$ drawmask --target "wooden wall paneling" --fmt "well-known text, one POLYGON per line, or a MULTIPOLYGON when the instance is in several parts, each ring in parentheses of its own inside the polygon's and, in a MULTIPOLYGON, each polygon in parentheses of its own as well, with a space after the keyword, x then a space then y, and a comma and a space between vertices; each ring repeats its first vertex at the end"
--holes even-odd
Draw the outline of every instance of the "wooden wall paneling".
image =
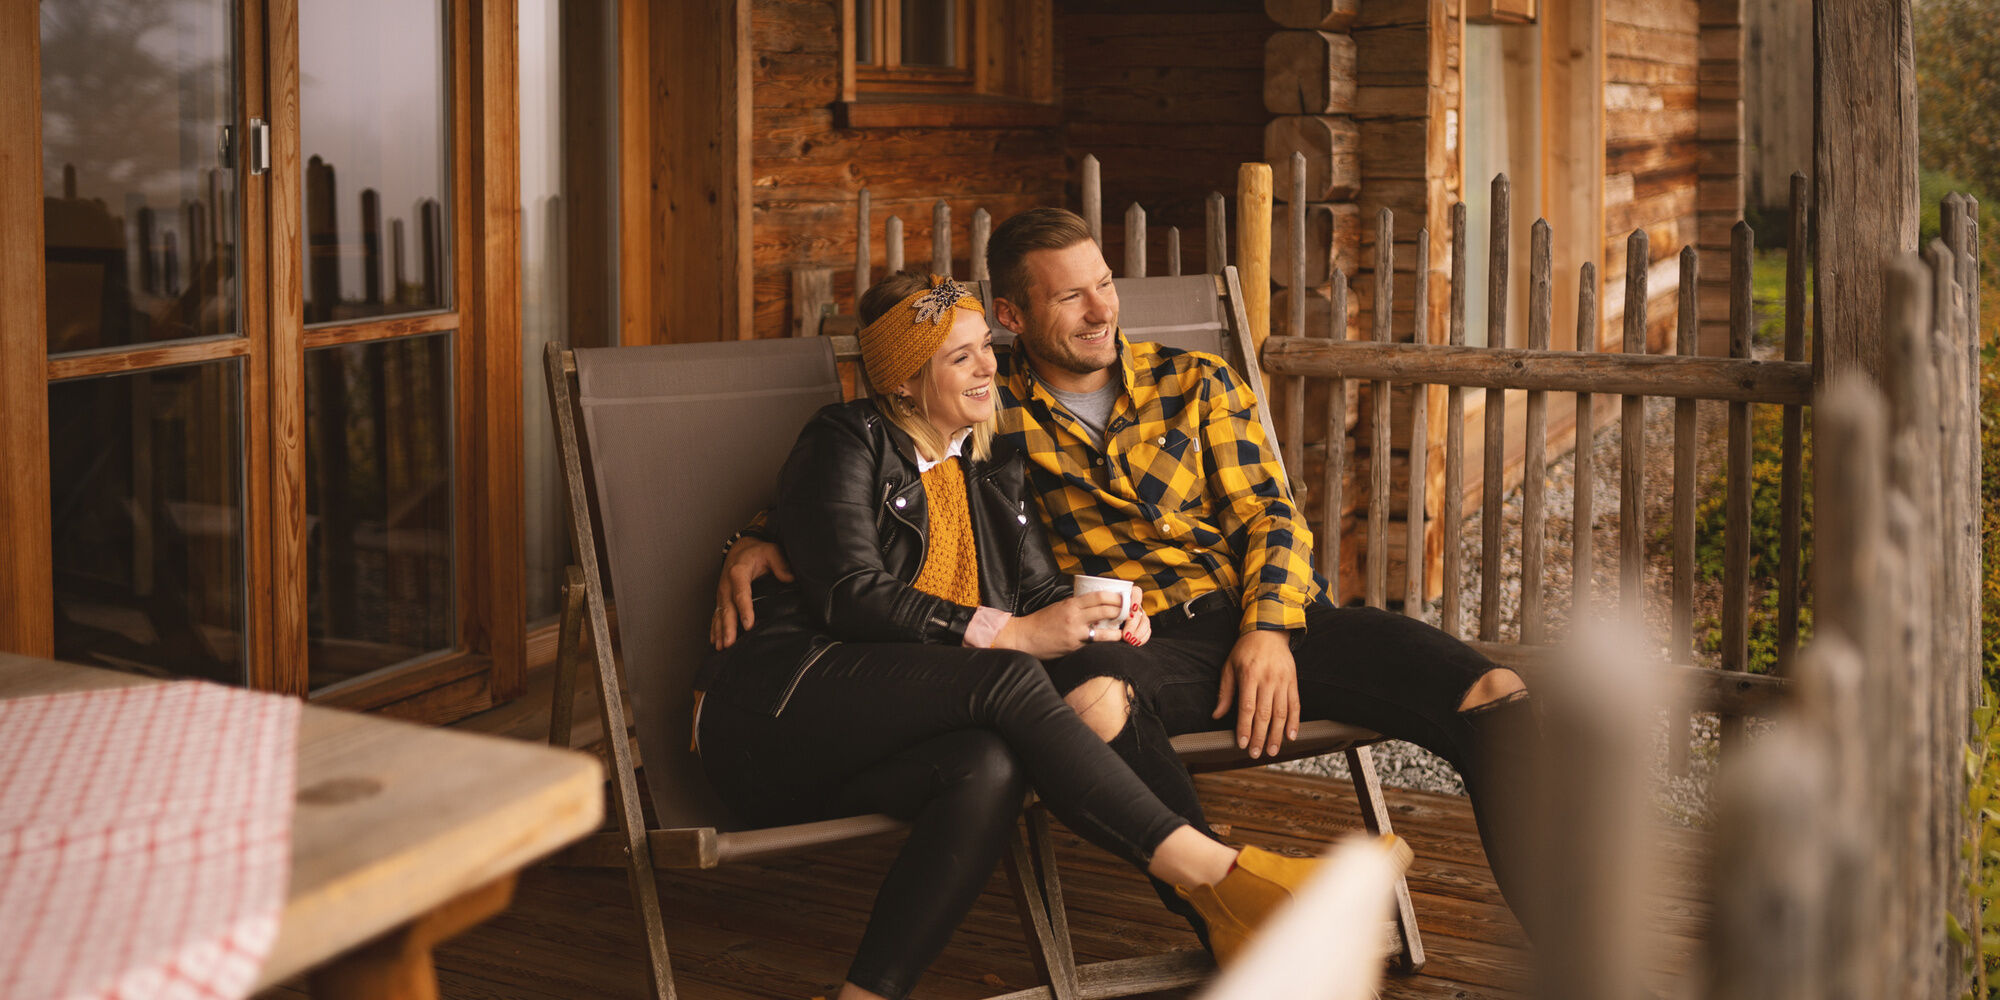
POLYGON ((559 14, 561 29, 560 83, 563 159, 562 224, 564 228, 565 328, 571 345, 581 347, 610 346, 618 341, 614 294, 619 285, 615 226, 622 174, 616 163, 607 162, 607 152, 619 149, 615 136, 622 108, 615 69, 607 72, 606 59, 612 46, 622 44, 613 4, 593 2, 561 4, 559 14))
POLYGON ((0 478, 0 650, 45 657, 53 655, 52 559, 48 448, 43 198, 41 162, 40 21, 38 4, 15 2, 0 12, 0 49, 14 53, 0 69, 0 449, 8 456, 9 474, 0 478))
POLYGON ((1601 0, 1603 15, 1605 158, 1601 268, 1605 325, 1619 329, 1624 305, 1625 239, 1634 228, 1646 230, 1651 258, 1647 263, 1648 320, 1647 345, 1654 350, 1670 343, 1675 325, 1678 249, 1695 238, 1699 183, 1697 161, 1659 151, 1693 146, 1699 139, 1698 85, 1702 35, 1699 0, 1601 0))
POLYGON ((303 245, 302 171, 298 31, 298 0, 269 0, 268 13, 271 168, 265 176, 269 255, 266 360, 268 410, 253 415, 252 420, 267 420, 270 428, 265 463, 270 492, 269 518, 258 533, 268 537, 268 575, 272 590, 268 644, 257 644, 268 656, 252 666, 251 685, 303 696, 308 690, 307 550, 306 495, 306 408, 303 364, 304 302, 304 255, 290 250, 303 245))
MULTIPOLYGON (((752 337, 753 293, 751 170, 751 97, 750 0, 714 3, 656 5, 649 15, 653 58, 648 70, 657 99, 651 143, 653 175, 659 194, 650 214, 658 222, 650 271, 655 321, 644 342, 683 342, 752 337)), ((840 68, 829 61, 826 71, 836 78, 840 68)))
POLYGON ((652 132, 653 120, 651 3, 647 0, 617 0, 616 46, 618 63, 617 104, 618 193, 616 214, 618 233, 618 343, 643 344, 653 342, 652 258, 655 239, 653 200, 652 132))
POLYGON ((1788 211, 1790 174, 1810 168, 1813 138, 1813 62, 1804 56, 1812 51, 1813 0, 1745 0, 1742 73, 1746 166, 1746 207, 1765 215, 1781 216, 1788 211))
MULTIPOLYGON (((246 585, 245 646, 246 681, 253 689, 281 690, 271 624, 278 599, 273 554, 276 548, 272 469, 272 446, 278 423, 271 419, 272 300, 259 293, 272 288, 273 261, 265 248, 273 246, 272 192, 268 183, 276 174, 267 172, 260 182, 243 171, 238 178, 242 252, 237 255, 241 329, 243 406, 244 572, 246 585)), ((269 51, 265 5, 246 4, 239 7, 237 42, 240 54, 237 82, 241 104, 238 134, 248 134, 244 127, 250 117, 273 120, 272 102, 280 86, 269 51)))

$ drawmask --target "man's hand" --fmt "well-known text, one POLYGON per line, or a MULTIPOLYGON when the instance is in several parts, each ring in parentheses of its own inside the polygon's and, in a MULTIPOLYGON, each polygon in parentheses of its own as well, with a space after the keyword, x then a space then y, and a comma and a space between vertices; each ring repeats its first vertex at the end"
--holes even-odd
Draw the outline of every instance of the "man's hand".
POLYGON ((747 534, 734 544, 725 558, 716 594, 716 606, 711 618, 710 640, 715 649, 722 649, 733 645, 740 631, 754 627, 753 582, 768 573, 785 582, 793 581, 793 575, 779 545, 747 534))
POLYGON ((1222 719, 1234 702, 1237 709, 1236 731, 1239 748, 1247 749, 1252 758, 1278 753, 1283 738, 1296 738, 1300 711, 1295 660, 1289 647, 1289 632, 1259 629, 1241 635, 1222 670, 1218 701, 1211 718, 1222 719))

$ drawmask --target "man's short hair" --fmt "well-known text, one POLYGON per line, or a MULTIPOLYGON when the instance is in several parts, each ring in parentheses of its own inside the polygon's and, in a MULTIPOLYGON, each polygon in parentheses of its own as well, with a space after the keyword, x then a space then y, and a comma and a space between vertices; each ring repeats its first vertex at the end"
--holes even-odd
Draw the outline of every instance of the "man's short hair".
POLYGON ((1012 216, 995 229, 989 240, 987 254, 993 298, 1006 299, 1025 309, 1024 295, 1028 278, 1023 260, 1031 251, 1064 249, 1092 238, 1087 225, 1078 215, 1061 208, 1044 207, 1027 210, 1012 216))

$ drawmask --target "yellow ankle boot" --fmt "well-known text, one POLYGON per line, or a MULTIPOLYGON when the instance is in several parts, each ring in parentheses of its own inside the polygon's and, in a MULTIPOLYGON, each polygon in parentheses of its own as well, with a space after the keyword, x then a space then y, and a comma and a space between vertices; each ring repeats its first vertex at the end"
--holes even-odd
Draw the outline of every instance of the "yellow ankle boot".
MULTIPOLYGON (((1297 858, 1277 854, 1255 847, 1245 847, 1239 854, 1235 865, 1221 881, 1211 885, 1175 886, 1176 893, 1191 903, 1207 924, 1210 944, 1219 965, 1228 965, 1258 927, 1291 900, 1299 887, 1303 885, 1317 868, 1318 858, 1297 858)), ((1384 834, 1381 841, 1392 851, 1398 872, 1406 871, 1414 855, 1408 844, 1393 834, 1384 834)))

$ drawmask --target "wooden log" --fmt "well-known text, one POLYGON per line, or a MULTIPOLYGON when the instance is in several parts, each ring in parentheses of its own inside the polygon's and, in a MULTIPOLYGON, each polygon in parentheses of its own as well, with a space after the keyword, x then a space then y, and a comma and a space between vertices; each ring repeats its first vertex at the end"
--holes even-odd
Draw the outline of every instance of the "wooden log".
MULTIPOLYGON (((1459 537, 1463 527, 1462 503, 1464 491, 1464 388, 1458 385, 1448 385, 1446 396, 1444 495, 1441 499, 1443 565, 1441 629, 1454 637, 1462 637, 1461 600, 1463 568, 1459 537)), ((1447 347, 1463 349, 1466 301, 1467 235, 1467 206, 1461 200, 1451 205, 1452 249, 1447 347)))
MULTIPOLYGON (((1505 459, 1504 435, 1506 399, 1504 391, 1488 391, 1485 395, 1485 409, 1483 466, 1481 595, 1479 639, 1497 641, 1500 613, 1498 588, 1503 510, 1505 459)), ((1511 207, 1509 179, 1503 172, 1492 180, 1489 232, 1488 305, 1487 349, 1505 348, 1511 207)))
POLYGON ((1182 275, 1182 264, 1180 234, 1179 228, 1175 226, 1170 226, 1167 231, 1167 276, 1178 277, 1182 275))
MULTIPOLYGON (((1264 152, 1267 161, 1288 172, 1293 152, 1303 154, 1306 162, 1306 200, 1316 202, 1351 200, 1359 192, 1361 180, 1358 152, 1360 131, 1351 119, 1329 116, 1289 115, 1272 119, 1265 128, 1264 152)), ((1291 185, 1281 177, 1279 190, 1290 191, 1291 185)))
MULTIPOLYGON (((1371 383, 1372 427, 1370 450, 1371 487, 1367 526, 1366 605, 1383 609, 1387 599, 1388 547, 1387 517, 1389 507, 1391 427, 1389 382, 1378 380, 1371 383)), ((1394 271, 1393 212, 1383 207, 1377 217, 1373 341, 1378 344, 1392 343, 1391 317, 1393 302, 1393 283, 1389 277, 1394 271)))
POLYGON ((885 269, 889 275, 904 270, 903 222, 899 216, 891 215, 885 222, 885 269))
MULTIPOLYGON (((1347 432, 1348 380, 1336 376, 1330 380, 1325 417, 1325 439, 1327 453, 1322 492, 1323 517, 1320 538, 1321 565, 1336 605, 1343 604, 1345 592, 1341 569, 1341 521, 1348 438, 1347 432)), ((1322 335, 1331 342, 1344 342, 1347 335, 1346 313, 1349 291, 1346 273, 1335 270, 1331 290, 1331 307, 1322 335)))
POLYGON ((1228 245, 1226 221, 1226 201, 1223 193, 1211 191, 1206 201, 1206 263, 1209 274, 1221 275, 1228 262, 1228 245))
POLYGON ((1259 350, 1270 333, 1270 246, 1273 197, 1273 170, 1268 163, 1244 163, 1239 166, 1237 247, 1240 281, 1244 291, 1244 311, 1253 342, 1259 350))
MULTIPOLYGON (((1729 403, 1727 439, 1721 667, 1726 670, 1747 671, 1750 594, 1750 539, 1752 508, 1752 434, 1750 404, 1743 402, 1729 403)), ((1749 358, 1752 313, 1752 262, 1754 237, 1747 222, 1739 222, 1732 230, 1730 265, 1730 357, 1749 358)), ((1726 753, 1741 744, 1743 720, 1726 716, 1722 720, 1722 746, 1726 753)))
MULTIPOLYGON (((1798 654, 1802 573, 1800 566, 1803 516, 1803 449, 1804 407, 1790 404, 1782 410, 1780 492, 1779 592, 1775 673, 1787 677, 1798 654)), ((1784 359, 1789 362, 1805 361, 1806 277, 1809 265, 1804 250, 1808 240, 1806 176, 1796 172, 1791 177, 1790 213, 1791 225, 1787 254, 1784 359)))
POLYGON ((1091 154, 1085 154, 1081 164, 1081 185, 1082 215, 1086 223, 1092 239, 1103 247, 1102 215, 1101 168, 1098 158, 1091 154))
MULTIPOLYGON (((1695 524, 1697 481, 1696 401, 1682 398, 1675 403, 1672 526, 1672 575, 1671 652, 1676 657, 1692 655, 1693 604, 1695 579, 1695 524)), ((1698 350, 1698 319, 1699 261, 1694 247, 1684 247, 1680 255, 1679 298, 1677 304, 1677 355, 1692 358, 1698 350)), ((1689 767, 1689 718, 1683 713, 1674 713, 1668 720, 1668 765, 1671 774, 1686 775, 1689 767)))
MULTIPOLYGON (((1426 491, 1429 476, 1428 439, 1429 385, 1415 386, 1408 451, 1409 455, 1406 518, 1404 613, 1421 620, 1427 600, 1425 572, 1428 562, 1425 543, 1427 514, 1426 491)), ((1429 302, 1430 239, 1428 229, 1420 229, 1418 238, 1415 300, 1421 306, 1416 309, 1412 337, 1416 344, 1428 343, 1427 321, 1429 309, 1421 305, 1429 302)))
POLYGON ((1265 109, 1275 115, 1324 115, 1347 114, 1353 112, 1356 90, 1356 48, 1351 36, 1320 30, 1288 30, 1275 32, 1265 41, 1263 97, 1265 109))
MULTIPOLYGON (((1594 589, 1594 490, 1595 466, 1593 393, 1585 391, 1575 393, 1575 459, 1573 481, 1572 559, 1570 622, 1573 628, 1587 619, 1594 589)), ((1598 306, 1595 262, 1585 261, 1579 268, 1579 297, 1576 341, 1579 353, 1588 353, 1595 349, 1603 321, 1598 306)))
POLYGON ((1129 278, 1146 276, 1147 271, 1146 256, 1147 247, 1146 218, 1144 207, 1135 202, 1128 206, 1125 218, 1124 258, 1124 276, 1129 278))
POLYGON ((871 199, 870 190, 864 187, 857 193, 856 214, 856 235, 853 292, 855 312, 858 313, 860 298, 872 284, 872 267, 870 241, 870 219, 871 199))
MULTIPOLYGON (((1627 393, 1621 401, 1620 578, 1620 611, 1628 621, 1639 622, 1642 609, 1644 573, 1643 532, 1644 396, 1627 393)), ((1650 259, 1646 230, 1634 230, 1627 240, 1625 296, 1622 350, 1629 354, 1645 354, 1647 323, 1647 263, 1650 259)))
MULTIPOLYGON (((1958 312, 1938 350, 1943 446, 1941 493, 1943 576, 1937 620, 1949 624, 1946 646, 1939 651, 1939 688, 1944 692, 1941 758, 1944 767, 1961 754, 1966 743, 1978 740, 1972 709, 1982 698, 1980 606, 1982 602, 1979 388, 1979 335, 1976 312, 1979 276, 1973 249, 1976 238, 1976 201, 1961 194, 1962 219, 1954 248, 1959 289, 1958 312)), ((1942 883, 1947 889, 1945 906, 1961 927, 1971 928, 1979 917, 1977 903, 1968 888, 1976 883, 1972 862, 1956 849, 1945 852, 1949 866, 1942 883)), ((1945 809, 1938 814, 1950 826, 1939 840, 1956 846, 1972 835, 1961 809, 1945 809)), ((1947 803, 1962 804, 1967 793, 1966 774, 1952 766, 1944 793, 1947 803)), ((1945 968, 1963 968, 1975 958, 1968 943, 1951 940, 1945 968)))
POLYGON ((1813 5, 1815 57, 1813 216, 1822 223, 1812 229, 1816 296, 1813 343, 1815 370, 1822 384, 1834 374, 1856 369, 1880 375, 1879 328, 1883 268, 1895 254, 1915 251, 1919 220, 1917 108, 1913 59, 1911 0, 1872 4, 1858 0, 1829 0, 1813 5))
MULTIPOLYGON (((1273 270, 1289 289, 1302 290, 1309 287, 1308 272, 1309 258, 1307 220, 1307 206, 1304 195, 1306 186, 1304 155, 1294 151, 1289 164, 1287 205, 1282 227, 1274 228, 1273 249, 1273 270)), ((1305 331, 1305 296, 1293 295, 1290 330, 1305 331)), ((1327 249, 1331 249, 1331 233, 1329 227, 1327 249)))
POLYGON ((1330 31, 1347 31, 1355 21, 1359 0, 1265 0, 1264 9, 1267 16, 1285 28, 1298 29, 1316 29, 1330 31))
POLYGON ((990 213, 982 207, 975 210, 971 220, 970 233, 970 280, 976 282, 989 280, 990 275, 987 257, 988 246, 990 242, 992 222, 990 213))
POLYGON ((948 276, 952 274, 951 225, 951 211, 949 203, 942 199, 938 199, 933 206, 933 231, 931 265, 931 273, 948 276))
MULTIPOLYGON (((1526 406, 1523 478, 1522 579, 1520 634, 1522 642, 1539 643, 1545 639, 1545 613, 1543 604, 1544 554, 1546 523, 1545 492, 1547 473, 1547 397, 1542 390, 1529 391, 1526 406)), ((1551 228, 1545 219, 1536 219, 1531 234, 1528 349, 1548 350, 1553 320, 1553 302, 1551 228)))

